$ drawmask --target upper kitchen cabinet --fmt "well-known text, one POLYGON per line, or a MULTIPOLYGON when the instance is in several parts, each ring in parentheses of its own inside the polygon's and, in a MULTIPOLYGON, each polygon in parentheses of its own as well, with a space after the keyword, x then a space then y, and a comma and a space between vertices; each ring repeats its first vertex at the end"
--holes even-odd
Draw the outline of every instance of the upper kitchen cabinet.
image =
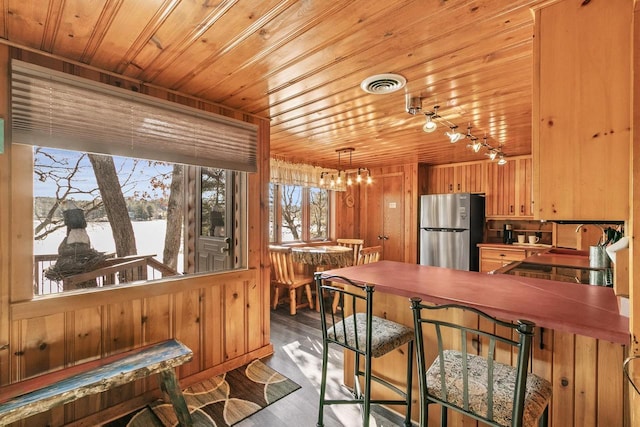
POLYGON ((531 187, 532 177, 532 161, 530 155, 520 157, 511 157, 505 165, 499 165, 495 162, 487 162, 486 195, 486 216, 490 218, 521 217, 532 218, 532 191, 531 187))
POLYGON ((631 56, 633 0, 590 1, 563 0, 535 9, 533 122, 532 131, 532 144, 534 181, 534 218, 550 220, 626 220, 629 216, 630 133, 631 113, 631 56))
POLYGON ((464 193, 480 193, 484 192, 484 173, 483 162, 472 162, 468 163, 462 163, 454 165, 446 165, 428 167, 427 194, 464 193))

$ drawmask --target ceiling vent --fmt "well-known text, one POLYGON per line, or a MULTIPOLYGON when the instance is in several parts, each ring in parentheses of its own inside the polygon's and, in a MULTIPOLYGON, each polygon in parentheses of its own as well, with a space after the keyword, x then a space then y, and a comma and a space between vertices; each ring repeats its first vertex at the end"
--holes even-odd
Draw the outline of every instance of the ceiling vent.
POLYGON ((380 74, 378 75, 371 76, 362 81, 360 86, 365 92, 373 94, 384 94, 391 93, 403 88, 406 84, 406 80, 403 76, 396 74, 380 74))

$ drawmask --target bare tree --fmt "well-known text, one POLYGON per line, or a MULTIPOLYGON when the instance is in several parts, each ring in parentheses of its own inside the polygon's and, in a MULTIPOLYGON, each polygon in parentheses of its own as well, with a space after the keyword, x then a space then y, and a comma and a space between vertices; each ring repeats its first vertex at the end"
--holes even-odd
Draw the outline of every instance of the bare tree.
POLYGON ((282 225, 291 232, 293 240, 300 240, 300 235, 298 231, 298 225, 301 224, 301 218, 302 212, 301 212, 300 189, 289 185, 281 185, 282 199, 282 217, 284 224, 282 225))
POLYGON ((137 254, 136 244, 133 229, 114 163, 112 156, 108 156, 89 154, 89 159, 93 167, 104 205, 107 216, 111 225, 112 232, 114 239, 117 255, 120 257, 137 254))
POLYGON ((75 199, 74 203, 84 210, 87 215, 102 208, 102 202, 99 198, 99 188, 82 189, 77 185, 78 177, 82 172, 82 164, 86 154, 73 159, 53 156, 47 150, 37 147, 34 154, 34 173, 40 182, 52 182, 55 186, 52 204, 46 206, 46 210, 42 213, 40 209, 35 209, 35 214, 39 221, 34 230, 34 240, 41 240, 58 229, 65 227, 64 221, 58 212, 67 208, 70 200, 75 199), (88 196, 91 201, 78 201, 82 196, 88 196))
POLYGON ((173 167, 167 213, 167 221, 163 257, 163 263, 175 270, 177 267, 177 261, 181 240, 181 235, 183 218, 184 180, 184 166, 176 164, 173 167))

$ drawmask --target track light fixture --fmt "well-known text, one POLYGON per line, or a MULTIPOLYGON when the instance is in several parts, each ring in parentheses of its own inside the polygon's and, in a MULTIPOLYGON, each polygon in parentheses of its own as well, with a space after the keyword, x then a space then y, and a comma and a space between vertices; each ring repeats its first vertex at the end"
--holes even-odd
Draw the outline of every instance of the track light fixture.
POLYGON ((433 133, 437 128, 439 123, 445 125, 450 129, 444 133, 452 144, 466 138, 472 141, 466 145, 476 153, 480 152, 483 147, 487 150, 486 155, 493 161, 499 159, 498 164, 503 165, 507 163, 506 156, 502 151, 501 147, 495 148, 488 144, 486 134, 482 141, 471 134, 471 125, 468 125, 466 135, 457 131, 458 126, 441 117, 438 113, 439 106, 435 105, 432 111, 423 111, 421 97, 412 97, 407 93, 405 108, 406 112, 412 115, 423 114, 426 116, 426 121, 423 125, 423 131, 427 133, 433 133))

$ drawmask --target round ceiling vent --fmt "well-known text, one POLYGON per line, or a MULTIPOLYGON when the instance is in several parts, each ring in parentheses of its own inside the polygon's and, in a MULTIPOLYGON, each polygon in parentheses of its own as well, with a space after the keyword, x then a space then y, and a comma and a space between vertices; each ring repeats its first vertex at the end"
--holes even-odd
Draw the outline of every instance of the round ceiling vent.
POLYGON ((384 94, 394 92, 404 87, 406 83, 406 79, 402 76, 397 74, 380 74, 378 75, 371 76, 362 81, 361 88, 366 92, 373 94, 384 94))

